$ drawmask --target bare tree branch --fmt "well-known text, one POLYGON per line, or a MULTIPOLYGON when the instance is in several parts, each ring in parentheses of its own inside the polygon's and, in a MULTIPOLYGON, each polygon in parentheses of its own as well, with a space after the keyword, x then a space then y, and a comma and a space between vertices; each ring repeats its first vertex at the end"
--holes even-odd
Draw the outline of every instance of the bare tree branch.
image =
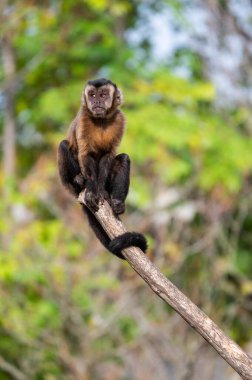
MULTIPOLYGON (((224 359, 228 363, 232 366, 235 371, 245 380, 252 380, 252 358, 241 349, 236 343, 226 336, 220 328, 172 283, 155 267, 141 250, 135 247, 131 247, 123 250, 123 254, 133 269, 137 272, 156 294, 168 304, 186 320, 224 359)), ((126 231, 124 226, 120 220, 116 218, 107 202, 104 202, 99 204, 99 210, 94 213, 95 216, 111 239, 120 235, 126 231)), ((85 192, 82 192, 79 197, 80 202, 85 204, 85 192)))
POLYGON ((12 364, 7 361, 1 356, 0 357, 0 369, 11 376, 13 379, 18 380, 28 380, 28 378, 18 369, 12 364))

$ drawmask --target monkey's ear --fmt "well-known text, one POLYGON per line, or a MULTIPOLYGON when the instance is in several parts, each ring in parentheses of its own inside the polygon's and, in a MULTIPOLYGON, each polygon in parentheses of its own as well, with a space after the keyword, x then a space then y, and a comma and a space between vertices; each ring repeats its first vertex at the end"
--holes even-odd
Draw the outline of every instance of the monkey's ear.
POLYGON ((117 106, 121 105, 123 101, 123 96, 122 91, 118 88, 117 87, 115 95, 115 99, 117 106))
POLYGON ((85 106, 88 106, 88 91, 93 87, 88 84, 85 85, 87 86, 85 86, 81 96, 81 104, 85 106))
POLYGON ((81 96, 81 103, 82 105, 86 105, 86 104, 85 89, 84 89, 81 96))

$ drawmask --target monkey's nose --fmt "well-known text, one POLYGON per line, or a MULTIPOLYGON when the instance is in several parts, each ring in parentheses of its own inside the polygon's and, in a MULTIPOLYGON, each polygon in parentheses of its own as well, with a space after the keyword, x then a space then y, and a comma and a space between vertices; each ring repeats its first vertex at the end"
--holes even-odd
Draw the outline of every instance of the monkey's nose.
POLYGON ((95 106, 99 106, 103 103, 99 100, 98 100, 95 102, 95 106))

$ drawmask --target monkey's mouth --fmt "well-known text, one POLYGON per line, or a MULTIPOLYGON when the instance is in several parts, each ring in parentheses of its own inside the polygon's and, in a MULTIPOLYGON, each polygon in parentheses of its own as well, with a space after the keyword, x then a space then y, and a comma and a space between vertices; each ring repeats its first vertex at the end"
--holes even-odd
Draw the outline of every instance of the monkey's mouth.
POLYGON ((98 115, 101 114, 103 114, 105 111, 105 109, 101 107, 94 107, 93 110, 94 113, 98 115))

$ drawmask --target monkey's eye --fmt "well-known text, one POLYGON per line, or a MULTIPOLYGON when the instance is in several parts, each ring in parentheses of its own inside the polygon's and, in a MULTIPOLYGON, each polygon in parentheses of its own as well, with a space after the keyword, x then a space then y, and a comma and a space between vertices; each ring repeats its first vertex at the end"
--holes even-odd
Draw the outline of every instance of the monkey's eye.
POLYGON ((91 93, 90 96, 94 98, 96 95, 93 93, 91 93))

